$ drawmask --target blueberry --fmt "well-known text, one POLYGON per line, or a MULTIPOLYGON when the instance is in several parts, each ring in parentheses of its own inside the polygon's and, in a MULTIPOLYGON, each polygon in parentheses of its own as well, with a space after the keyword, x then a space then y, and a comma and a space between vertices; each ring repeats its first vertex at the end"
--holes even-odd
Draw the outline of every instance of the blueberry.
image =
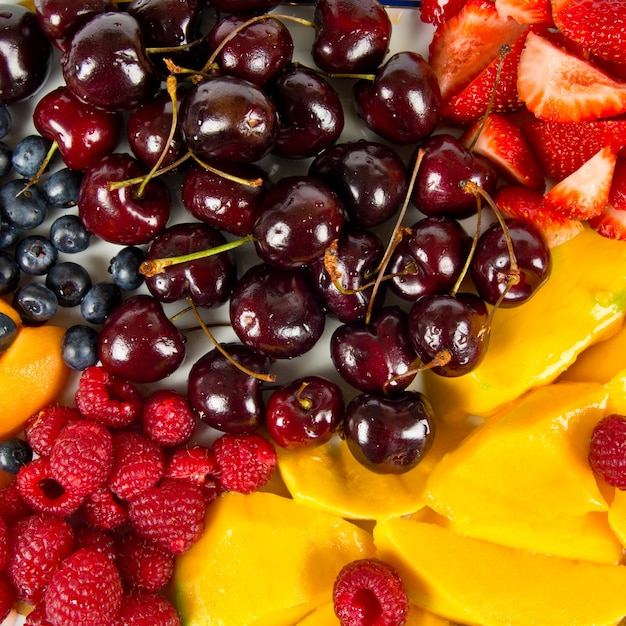
POLYGON ((91 234, 85 227, 79 216, 68 214, 61 216, 54 221, 50 228, 50 236, 52 243, 57 250, 66 253, 76 253, 84 251, 89 245, 91 238, 91 234))
POLYGON ((4 251, 0 250, 0 295, 3 295, 11 293, 18 287, 21 276, 21 271, 14 256, 4 251))
POLYGON ((13 342, 17 334, 17 326, 13 319, 4 313, 0 313, 0 354, 6 352, 13 342))
POLYGON ((15 251, 15 258, 21 270, 27 274, 41 276, 46 274, 58 260, 58 252, 50 240, 46 237, 39 235, 30 235, 18 242, 15 251))
POLYGON ((121 249, 116 256, 111 259, 109 269, 114 281, 122 290, 129 291, 136 289, 143 284, 145 277, 138 271, 141 264, 145 259, 145 254, 143 250, 135 246, 128 246, 121 249))
POLYGON ((92 286, 90 275, 86 269, 77 263, 67 261, 58 263, 51 268, 47 274, 46 279, 46 285, 55 295, 60 306, 65 307, 71 307, 79 305, 82 299, 92 286))
POLYGON ((21 438, 13 437, 0 441, 0 469, 9 474, 17 475, 21 467, 29 463, 33 457, 33 453, 28 443, 21 438))
POLYGON ((0 141, 0 177, 5 176, 11 172, 12 168, 12 149, 4 142, 0 141))
POLYGON ((43 168, 49 151, 52 145, 51 141, 39 135, 28 135, 21 139, 13 150, 12 163, 14 169, 18 175, 28 179, 34 178, 43 168))
POLYGON ((51 319, 58 312, 58 301, 53 291, 41 283, 33 283, 24 284, 16 290, 13 296, 12 305, 19 314, 24 324, 34 326, 42 325, 51 319))
POLYGON ((115 283, 107 282, 100 282, 93 285, 91 289, 86 293, 81 303, 81 313, 85 321, 95 324, 103 324, 107 316, 121 301, 122 297, 121 290, 115 283))
POLYGON ((7 136, 11 129, 12 124, 12 120, 10 112, 7 106, 0 106, 0 140, 7 136))
POLYGON ((62 342, 62 357, 67 366, 78 371, 82 371, 98 362, 98 332, 90 326, 82 324, 78 324, 68 328, 65 333, 62 342))
POLYGON ((66 168, 62 168, 49 176, 43 184, 42 190, 49 205, 56 208, 65 208, 77 205, 81 181, 83 177, 83 172, 66 168))
POLYGON ((6 249, 10 248, 15 245, 19 238, 20 232, 16 227, 10 224, 6 221, 3 218, 0 222, 0 249, 6 249))
POLYGON ((24 188, 29 182, 24 179, 13 179, 0 187, 0 212, 3 218, 10 224, 22 230, 30 230, 36 228, 42 224, 48 214, 48 206, 42 192, 36 185, 32 185, 24 192, 24 188))

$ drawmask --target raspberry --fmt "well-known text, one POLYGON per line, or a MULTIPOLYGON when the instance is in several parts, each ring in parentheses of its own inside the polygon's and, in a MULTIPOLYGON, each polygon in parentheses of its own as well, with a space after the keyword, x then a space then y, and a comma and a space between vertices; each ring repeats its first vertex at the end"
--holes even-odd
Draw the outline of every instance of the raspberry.
POLYGON ((117 543, 117 565, 123 581, 128 586, 132 588, 140 588, 152 591, 158 591, 165 587, 171 578, 174 566, 174 555, 153 542, 139 537, 133 530, 122 537, 117 543))
POLYGON ((53 444, 63 427, 71 420, 80 419, 81 415, 76 408, 51 404, 33 414, 27 421, 25 425, 25 438, 34 452, 41 456, 49 456, 53 444))
POLYGON ((25 502, 35 511, 65 517, 69 517, 79 509, 83 501, 83 497, 66 491, 52 476, 49 459, 40 456, 21 468, 17 476, 17 483, 20 495, 25 502))
POLYGON ((260 434, 252 434, 238 435, 224 434, 215 441, 212 448, 219 468, 219 478, 224 489, 241 493, 249 493, 259 488, 268 482, 274 472, 277 462, 277 457, 275 449, 271 442, 260 434))
POLYGON ((5 566, 7 565, 9 558, 9 533, 7 525, 4 521, 2 517, 0 517, 0 571, 4 570, 5 566))
POLYGON ((26 617, 24 622, 24 626, 53 626, 46 616, 45 603, 42 601, 34 607, 34 608, 26 617))
POLYGON ((123 590, 121 580, 116 567, 104 554, 92 549, 80 548, 65 560, 54 573, 46 589, 44 598, 47 618, 54 626, 109 626, 116 623, 116 617, 121 607, 123 590))
POLYGON ((93 492, 105 483, 111 471, 113 463, 113 447, 111 434, 103 425, 90 420, 82 419, 69 422, 61 431, 52 447, 50 455, 50 469, 53 477, 63 488, 72 493, 81 496, 85 496, 93 492))
POLYGON ((111 530, 119 528, 128 522, 127 503, 118 500, 108 487, 103 487, 85 498, 81 508, 86 523, 97 529, 104 530, 111 530))
POLYGON ((161 448, 158 444, 142 434, 130 431, 122 431, 113 434, 113 466, 108 483, 110 490, 119 498, 129 501, 147 489, 157 484, 164 474, 165 464, 164 456, 161 448))
POLYGON ((593 470, 611 485, 621 490, 626 490, 626 416, 613 414, 603 418, 597 423, 592 432, 588 456, 589 462, 593 470))
POLYGON ((402 582, 397 572, 391 565, 375 558, 355 560, 345 565, 338 574, 333 587, 333 601, 335 612, 342 626, 401 626, 405 623, 409 608, 409 602, 402 582))
POLYGON ((195 416, 185 396, 173 390, 162 389, 154 392, 146 399, 143 407, 141 419, 143 432, 164 447, 173 447, 187 443, 193 434, 195 427, 195 416))
POLYGON ((165 475, 171 478, 187 480, 200 485, 211 482, 211 478, 217 473, 218 468, 214 453, 211 449, 200 445, 194 445, 178 449, 171 454, 166 466, 165 475))
POLYGON ((75 528, 75 548, 91 548, 105 555, 114 563, 117 557, 117 542, 115 536, 109 532, 85 525, 75 528))
POLYGON ((118 428, 127 427, 140 417, 143 399, 137 387, 110 374, 102 366, 91 366, 82 371, 75 397, 76 405, 82 416, 100 422, 109 428, 118 428))
POLYGON ((174 606, 164 598, 152 592, 144 590, 133 590, 124 595, 121 608, 116 622, 118 626, 180 626, 180 618, 174 606))
POLYGON ((200 537, 204 529, 204 521, 206 502, 201 488, 187 481, 165 478, 160 484, 143 492, 129 503, 129 516, 131 524, 139 536, 152 541, 175 554, 179 554, 190 548, 200 537))
POLYGON ((15 523, 31 514, 33 510, 21 496, 17 482, 15 481, 0 489, 0 515, 8 527, 12 527, 15 523))
POLYGON ((0 623, 3 623, 10 613, 17 598, 16 592, 9 580, 5 572, 0 572, 0 623))
POLYGON ((34 514, 16 523, 11 532, 12 538, 12 549, 7 569, 8 577, 16 590, 20 600, 34 604, 42 599, 45 587, 62 560, 69 556, 74 548, 74 534, 72 528, 68 522, 58 517, 34 514))

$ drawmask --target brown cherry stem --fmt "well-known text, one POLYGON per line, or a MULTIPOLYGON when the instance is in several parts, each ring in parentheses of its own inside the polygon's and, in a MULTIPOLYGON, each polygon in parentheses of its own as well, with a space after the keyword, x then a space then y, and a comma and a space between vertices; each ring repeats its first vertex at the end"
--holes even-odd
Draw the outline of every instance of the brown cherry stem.
POLYGON ((264 182, 262 178, 247 179, 234 175, 214 167, 204 161, 194 153, 190 151, 189 154, 195 161, 205 169, 221 177, 244 186, 255 187, 261 186, 264 182))
POLYGON ((402 374, 395 375, 386 381, 383 386, 383 391, 388 394, 388 387, 394 383, 402 380, 410 376, 415 376, 425 371, 438 367, 442 367, 449 363, 452 357, 451 352, 445 349, 436 354, 430 362, 425 364, 419 360, 415 361, 419 364, 417 366, 402 374))

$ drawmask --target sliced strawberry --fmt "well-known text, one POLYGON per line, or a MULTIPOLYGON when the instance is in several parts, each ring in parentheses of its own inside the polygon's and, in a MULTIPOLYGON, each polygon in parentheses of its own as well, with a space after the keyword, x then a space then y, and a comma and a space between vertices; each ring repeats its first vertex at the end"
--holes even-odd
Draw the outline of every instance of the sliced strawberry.
POLYGON ((572 0, 566 1, 558 0, 553 8, 553 17, 556 25, 564 35, 584 48, 588 53, 611 62, 623 63, 626 56, 626 0, 572 0))
POLYGON ((589 220, 589 225, 602 236, 611 239, 626 241, 626 211, 618 210, 608 204, 598 216, 594 217, 589 220))
POLYGON ((552 10, 550 0, 495 0, 495 5, 499 13, 505 17, 510 17, 523 24, 533 24, 552 25, 552 10))
POLYGON ((626 83, 618 82, 589 62, 543 37, 533 32, 529 32, 519 61, 518 78, 518 91, 527 108, 539 119, 558 122, 574 122, 613 117, 626 112, 626 83))
POLYGON ((461 9, 467 0, 422 0, 420 7, 420 17, 423 22, 431 24, 437 27, 447 21, 461 9))
POLYGON ((546 177, 559 181, 575 171, 604 147, 609 147, 617 153, 626 155, 626 119, 618 120, 601 120, 570 123, 547 122, 536 120, 521 124, 521 130, 535 153, 546 177))
POLYGON ((545 188, 545 180, 542 170, 525 138, 515 124, 500 114, 492 113, 483 121, 479 120, 466 130, 461 139, 464 146, 472 149, 477 154, 484 156, 493 162, 504 177, 510 181, 543 192, 545 188))
POLYGON ((517 76, 519 59, 525 43, 526 33, 524 33, 509 46, 504 46, 495 59, 472 81, 456 95, 452 97, 448 103, 442 110, 442 117, 448 121, 462 126, 466 126, 482 117, 486 113, 493 94, 492 111, 502 113, 514 111, 520 108, 523 104, 518 96, 517 85, 517 76))
POLYGON ((504 18, 500 16, 491 0, 467 0, 463 7, 436 30, 429 47, 429 61, 438 79, 444 103, 466 86, 498 56, 501 46, 515 41, 528 27, 520 24, 511 18, 504 18))
POLYGON ((600 214, 608 202, 611 185, 617 159, 615 152, 610 148, 603 148, 577 170, 556 184, 544 197, 544 203, 571 218, 586 220, 600 214))
POLYGON ((505 216, 529 221, 541 231, 550 247, 555 247, 571 239, 583 230, 583 223, 579 220, 571 219, 543 204, 543 195, 538 191, 518 185, 506 185, 500 187, 496 192, 493 199, 501 213, 505 216))
POLYGON ((612 183, 609 195, 609 203, 615 210, 626 211, 626 158, 618 158, 613 175, 612 183))

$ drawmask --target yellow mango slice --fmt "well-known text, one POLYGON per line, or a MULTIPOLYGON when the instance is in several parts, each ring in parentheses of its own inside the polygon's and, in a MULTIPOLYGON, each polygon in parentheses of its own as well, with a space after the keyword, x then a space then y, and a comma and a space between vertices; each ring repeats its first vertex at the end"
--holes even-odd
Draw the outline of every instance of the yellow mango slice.
POLYGON ((473 427, 466 423, 453 424, 437 423, 435 427, 435 437, 431 448, 420 464, 410 471, 400 475, 378 474, 367 469, 356 460, 344 440, 336 438, 323 445, 308 449, 278 449, 279 469, 284 482, 292 496, 296 501, 352 519, 377 519, 410 514, 425 505, 422 495, 428 474, 445 453, 455 448, 473 427))
POLYGON ((266 492, 247 494, 225 493, 208 507, 205 532, 198 542, 187 552, 177 558, 173 580, 173 598, 185 626, 291 626, 331 598, 334 581, 341 568, 350 561, 373 556, 375 551, 371 534, 337 516, 298 504, 290 499, 266 492))
POLYGON ((553 250, 553 270, 549 281, 523 306, 495 311, 490 342, 485 358, 475 370, 461 377, 449 378, 439 376, 429 371, 424 374, 424 389, 432 404, 447 421, 461 419, 468 415, 486 417, 531 389, 553 381, 572 364, 585 348, 616 333, 621 327, 626 307, 626 247, 623 242, 606 239, 586 228, 583 232, 553 250))
POLYGON ((616 413, 622 415, 626 415, 626 369, 623 369, 614 376, 606 385, 609 394, 607 404, 606 413, 611 414, 616 413))
POLYGON ((623 546, 626 547, 626 491, 618 489, 614 489, 612 500, 608 512, 608 521, 615 534, 623 546))

